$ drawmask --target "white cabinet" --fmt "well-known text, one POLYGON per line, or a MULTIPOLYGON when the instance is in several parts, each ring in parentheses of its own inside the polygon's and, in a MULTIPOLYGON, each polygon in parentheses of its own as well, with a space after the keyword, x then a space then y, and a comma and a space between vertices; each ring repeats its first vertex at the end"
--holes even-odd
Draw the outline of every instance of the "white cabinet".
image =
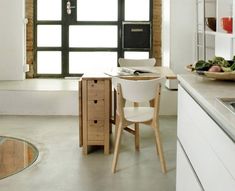
POLYGON ((203 189, 192 167, 179 142, 177 140, 177 172, 176 176, 177 180, 176 189, 178 191, 203 191, 203 189))
MULTIPOLYGON (((177 133, 178 139, 182 146, 202 186, 205 191, 220 191, 224 190, 229 191, 234 191, 235 187, 235 144, 224 132, 217 124, 201 107, 190 95, 187 91, 186 92, 180 84, 178 91, 178 126, 177 133)), ((177 176, 180 177, 182 171, 183 165, 179 165, 177 168, 177 176)), ((179 154, 177 160, 181 160, 181 156, 179 154)), ((180 183, 178 178, 176 183, 180 183)), ((184 174, 181 176, 185 176, 184 174)))
POLYGON ((1 28, 0 33, 0 80, 24 80, 25 76, 24 68, 26 68, 25 61, 25 46, 26 42, 25 37, 25 0, 0 0, 0 5, 1 9, 0 14, 0 24, 1 28))
POLYGON ((228 60, 233 58, 235 46, 234 35, 234 24, 232 32, 227 32, 229 31, 224 30, 222 23, 223 18, 233 18, 235 14, 235 0, 197 0, 197 18, 196 16, 197 24, 197 43, 196 47, 197 55, 197 60, 201 59, 206 60, 213 58, 215 56, 222 56, 228 60), (207 22, 207 18, 216 18, 216 26, 215 31, 208 27, 207 22))

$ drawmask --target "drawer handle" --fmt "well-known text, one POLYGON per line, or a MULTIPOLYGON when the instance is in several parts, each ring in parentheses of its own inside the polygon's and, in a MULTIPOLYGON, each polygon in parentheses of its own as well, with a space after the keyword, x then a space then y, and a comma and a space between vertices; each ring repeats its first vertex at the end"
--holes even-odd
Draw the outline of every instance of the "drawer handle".
POLYGON ((95 80, 94 79, 94 83, 97 83, 99 81, 95 80))
POLYGON ((96 125, 98 121, 96 120, 94 120, 94 122, 96 125))
POLYGON ((96 105, 98 101, 96 100, 94 100, 94 102, 96 105))

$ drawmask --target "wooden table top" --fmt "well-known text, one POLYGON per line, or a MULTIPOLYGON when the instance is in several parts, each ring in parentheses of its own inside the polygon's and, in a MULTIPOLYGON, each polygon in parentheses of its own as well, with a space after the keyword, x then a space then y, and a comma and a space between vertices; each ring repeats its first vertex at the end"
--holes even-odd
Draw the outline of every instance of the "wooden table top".
MULTIPOLYGON (((156 67, 131 67, 134 68, 141 68, 145 69, 146 68, 152 72, 148 73, 142 73, 138 75, 124 75, 126 76, 118 75, 113 75, 116 76, 128 78, 135 79, 149 79, 159 77, 164 77, 167 79, 177 79, 177 77, 171 69, 167 67, 158 66, 156 67)), ((113 77, 110 73, 110 75, 108 75, 108 72, 100 73, 90 72, 92 73, 86 73, 81 77, 84 79, 97 79, 97 78, 101 79, 105 79, 113 77)), ((114 69, 117 70, 121 67, 118 67, 114 69)))

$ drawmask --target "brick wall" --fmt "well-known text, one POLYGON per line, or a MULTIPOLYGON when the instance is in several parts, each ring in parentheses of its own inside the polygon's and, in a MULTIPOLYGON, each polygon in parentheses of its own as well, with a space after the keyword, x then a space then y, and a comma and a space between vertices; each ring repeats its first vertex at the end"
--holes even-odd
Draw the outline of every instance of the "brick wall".
POLYGON ((162 10, 161 12, 162 4, 162 0, 153 0, 153 57, 155 57, 157 61, 157 65, 161 65, 161 32, 161 18, 162 10))
MULTIPOLYGON (((161 8, 162 6, 161 1, 163 0, 153 0, 153 57, 155 57, 157 61, 157 65, 161 65, 161 8)), ((29 21, 27 25, 27 64, 29 64, 30 71, 26 73, 27 78, 32 78, 33 76, 34 71, 33 70, 33 37, 33 0, 26 0, 26 17, 27 17, 29 21)))
POLYGON ((27 60, 27 64, 29 64, 29 68, 30 68, 29 72, 26 73, 26 77, 28 78, 32 78, 33 76, 33 0, 27 0, 25 1, 26 5, 26 8, 25 6, 26 12, 26 18, 28 18, 27 31, 27 35, 26 42, 27 50, 26 54, 27 60))

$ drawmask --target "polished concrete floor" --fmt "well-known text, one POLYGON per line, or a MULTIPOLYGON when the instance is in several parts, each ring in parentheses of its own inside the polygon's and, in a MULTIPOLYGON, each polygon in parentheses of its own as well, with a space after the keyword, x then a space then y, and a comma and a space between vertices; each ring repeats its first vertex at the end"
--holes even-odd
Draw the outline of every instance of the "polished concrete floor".
POLYGON ((160 122, 165 158, 167 163, 168 173, 165 175, 161 173, 160 163, 157 157, 154 143, 153 130, 149 127, 145 127, 141 128, 141 148, 140 152, 135 152, 133 138, 129 133, 124 133, 121 145, 120 159, 118 163, 118 170, 116 174, 111 174, 111 166, 113 155, 111 150, 111 155, 104 156, 102 147, 94 148, 90 154, 86 156, 82 155, 82 150, 78 145, 78 122, 76 117, 38 116, 0 116, 0 135, 9 136, 20 138, 28 141, 32 143, 39 149, 40 153, 36 162, 26 169, 12 176, 0 180, 0 190, 5 191, 73 191, 141 191, 145 190, 154 191, 175 191, 176 161, 176 117, 161 117, 160 122))

